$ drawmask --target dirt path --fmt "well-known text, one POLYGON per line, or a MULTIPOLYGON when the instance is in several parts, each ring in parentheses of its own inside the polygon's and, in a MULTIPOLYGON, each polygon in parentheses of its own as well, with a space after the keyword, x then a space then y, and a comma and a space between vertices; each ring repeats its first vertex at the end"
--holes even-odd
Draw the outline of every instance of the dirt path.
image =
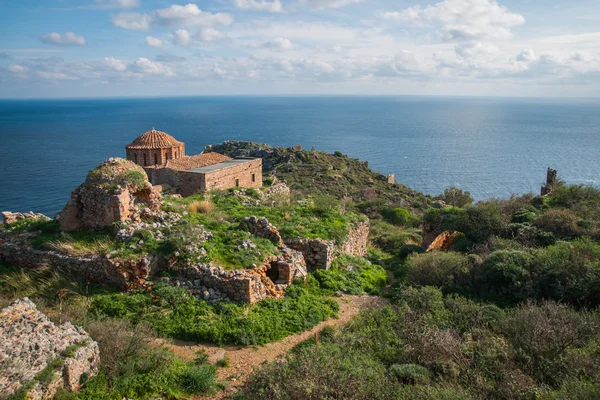
POLYGON ((193 343, 181 341, 168 341, 160 340, 160 344, 166 346, 185 361, 191 361, 195 359, 197 350, 205 350, 210 356, 209 361, 214 361, 225 356, 229 359, 230 366, 225 368, 218 368, 218 380, 230 382, 227 389, 207 398, 218 400, 222 399, 235 392, 236 389, 244 383, 248 375, 256 368, 260 367, 263 363, 272 361, 279 357, 283 356, 295 345, 309 338, 326 326, 338 326, 346 324, 356 316, 362 310, 381 307, 387 303, 385 299, 375 296, 354 296, 346 295, 336 299, 340 306, 339 317, 322 322, 309 331, 290 336, 278 342, 256 347, 249 347, 229 346, 221 347, 209 345, 200 345, 193 343))

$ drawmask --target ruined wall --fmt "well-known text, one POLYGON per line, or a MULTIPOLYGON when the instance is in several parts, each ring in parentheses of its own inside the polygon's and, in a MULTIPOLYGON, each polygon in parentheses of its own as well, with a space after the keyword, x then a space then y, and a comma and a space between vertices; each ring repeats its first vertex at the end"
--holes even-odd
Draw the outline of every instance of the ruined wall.
POLYGON ((339 248, 338 251, 341 253, 357 256, 366 256, 369 233, 369 224, 368 220, 363 222, 353 223, 350 225, 348 234, 345 240, 339 248))
POLYGON ((262 159, 250 159, 245 163, 236 165, 226 168, 206 173, 206 189, 225 189, 237 186, 253 188, 257 188, 262 187, 262 159), (238 185, 236 185, 236 180, 238 181, 238 185))
POLYGON ((90 257, 75 257, 48 250, 42 250, 34 249, 22 241, 12 241, 0 239, 0 260, 26 268, 39 268, 43 266, 49 266, 64 271, 87 281, 100 284, 114 284, 125 290, 141 287, 158 268, 159 261, 158 257, 151 255, 145 256, 138 260, 109 259, 104 256, 90 257))
POLYGON ((78 390, 81 385, 82 378, 95 376, 98 372, 99 354, 98 346, 84 330, 68 322, 60 326, 56 326, 42 313, 37 310, 35 305, 27 298, 14 301, 9 307, 0 310, 0 398, 5 398, 26 385, 30 386, 26 391, 27 398, 33 400, 53 398, 59 388, 65 387, 73 391, 78 390), (48 367, 51 362, 58 359, 63 361, 53 371, 50 380, 37 380, 35 376, 48 367), (67 347, 71 350, 67 353, 67 347))
POLYGON ((369 224, 366 220, 365 222, 354 223, 349 226, 349 231, 347 237, 341 245, 336 245, 334 241, 328 241, 321 239, 313 239, 289 240, 285 242, 287 246, 298 251, 302 252, 308 268, 310 272, 317 269, 328 269, 335 258, 341 254, 347 254, 355 256, 365 256, 367 249, 369 230, 369 224))

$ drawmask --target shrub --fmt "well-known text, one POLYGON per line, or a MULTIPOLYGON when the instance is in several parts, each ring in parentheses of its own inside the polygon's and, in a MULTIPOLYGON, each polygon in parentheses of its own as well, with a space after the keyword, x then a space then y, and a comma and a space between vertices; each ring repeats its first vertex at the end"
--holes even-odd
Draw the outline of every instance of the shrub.
POLYGON ((313 273, 313 277, 318 281, 320 287, 324 293, 331 294, 337 291, 341 291, 351 294, 360 294, 364 292, 371 294, 380 294, 382 289, 387 282, 387 273, 381 266, 371 263, 363 258, 343 255, 332 262, 332 267, 327 270, 317 270, 313 273))
POLYGON ((568 302, 577 306, 600 306, 600 245, 589 239, 579 239, 571 242, 561 242, 538 253, 536 259, 538 274, 536 281, 537 291, 541 297, 568 302))
POLYGON ((520 306, 511 313, 502 326, 502 331, 522 355, 518 359, 530 372, 538 382, 555 386, 575 371, 570 370, 566 364, 564 356, 569 349, 583 347, 593 335, 597 335, 597 330, 600 326, 597 316, 582 312, 578 313, 568 306, 553 302, 545 302, 538 306, 532 303, 528 303, 520 306))
POLYGON ((199 366, 191 366, 185 369, 180 378, 183 389, 188 393, 206 393, 214 390, 216 374, 214 367, 209 365, 201 365, 199 366))
POLYGON ((218 367, 222 368, 226 368, 230 366, 230 363, 228 358, 227 357, 223 357, 217 361, 215 365, 218 367))
POLYGON ((454 187, 446 188, 441 198, 446 204, 457 207, 464 207, 471 204, 473 202, 473 198, 471 197, 470 192, 454 187))
POLYGON ((575 213, 569 210, 563 209, 550 209, 535 221, 534 225, 541 230, 555 234, 558 238, 570 238, 575 236, 578 234, 579 228, 577 223, 579 219, 575 213))
POLYGON ((529 253, 522 251, 506 250, 502 250, 491 253, 473 273, 474 287, 480 297, 506 303, 512 303, 517 302, 535 295, 532 278, 531 271, 534 264, 534 257, 529 253))
POLYGON ((448 252, 439 252, 435 251, 427 253, 409 256, 406 263, 407 267, 407 271, 406 278, 408 283, 423 286, 436 286, 441 288, 445 291, 463 290, 468 288, 469 267, 470 265, 468 257, 458 253, 448 252))
POLYGON ((396 377, 401 383, 408 384, 428 384, 431 379, 431 373, 424 367, 420 365, 416 364, 395 364, 389 367, 390 374, 396 377))
POLYGON ((403 208, 394 208, 388 207, 383 210, 382 214, 385 219, 389 222, 395 225, 402 226, 406 226, 410 220, 410 215, 409 211, 403 208))

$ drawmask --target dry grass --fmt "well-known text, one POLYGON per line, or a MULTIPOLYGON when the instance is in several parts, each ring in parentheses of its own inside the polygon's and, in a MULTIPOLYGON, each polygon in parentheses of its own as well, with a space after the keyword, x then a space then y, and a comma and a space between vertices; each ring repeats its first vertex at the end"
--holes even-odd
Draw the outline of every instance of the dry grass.
POLYGON ((86 243, 79 241, 74 241, 70 236, 66 235, 64 239, 48 242, 46 247, 57 252, 76 257, 100 256, 106 254, 110 249, 110 243, 104 241, 94 240, 93 243, 86 243))
POLYGON ((214 208, 214 204, 209 200, 195 200, 190 203, 188 207, 188 211, 191 213, 197 213, 208 214, 212 212, 214 208))

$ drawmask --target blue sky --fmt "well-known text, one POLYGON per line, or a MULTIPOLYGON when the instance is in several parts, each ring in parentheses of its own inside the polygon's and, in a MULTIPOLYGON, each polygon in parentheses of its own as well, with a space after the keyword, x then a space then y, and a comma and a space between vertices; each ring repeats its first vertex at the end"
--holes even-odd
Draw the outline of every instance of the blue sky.
POLYGON ((594 0, 267 0, 228 0, 181 2, 161 0, 0 0, 0 98, 38 97, 152 96, 226 94, 401 94, 566 97, 598 97, 600 92, 600 1, 594 0))

